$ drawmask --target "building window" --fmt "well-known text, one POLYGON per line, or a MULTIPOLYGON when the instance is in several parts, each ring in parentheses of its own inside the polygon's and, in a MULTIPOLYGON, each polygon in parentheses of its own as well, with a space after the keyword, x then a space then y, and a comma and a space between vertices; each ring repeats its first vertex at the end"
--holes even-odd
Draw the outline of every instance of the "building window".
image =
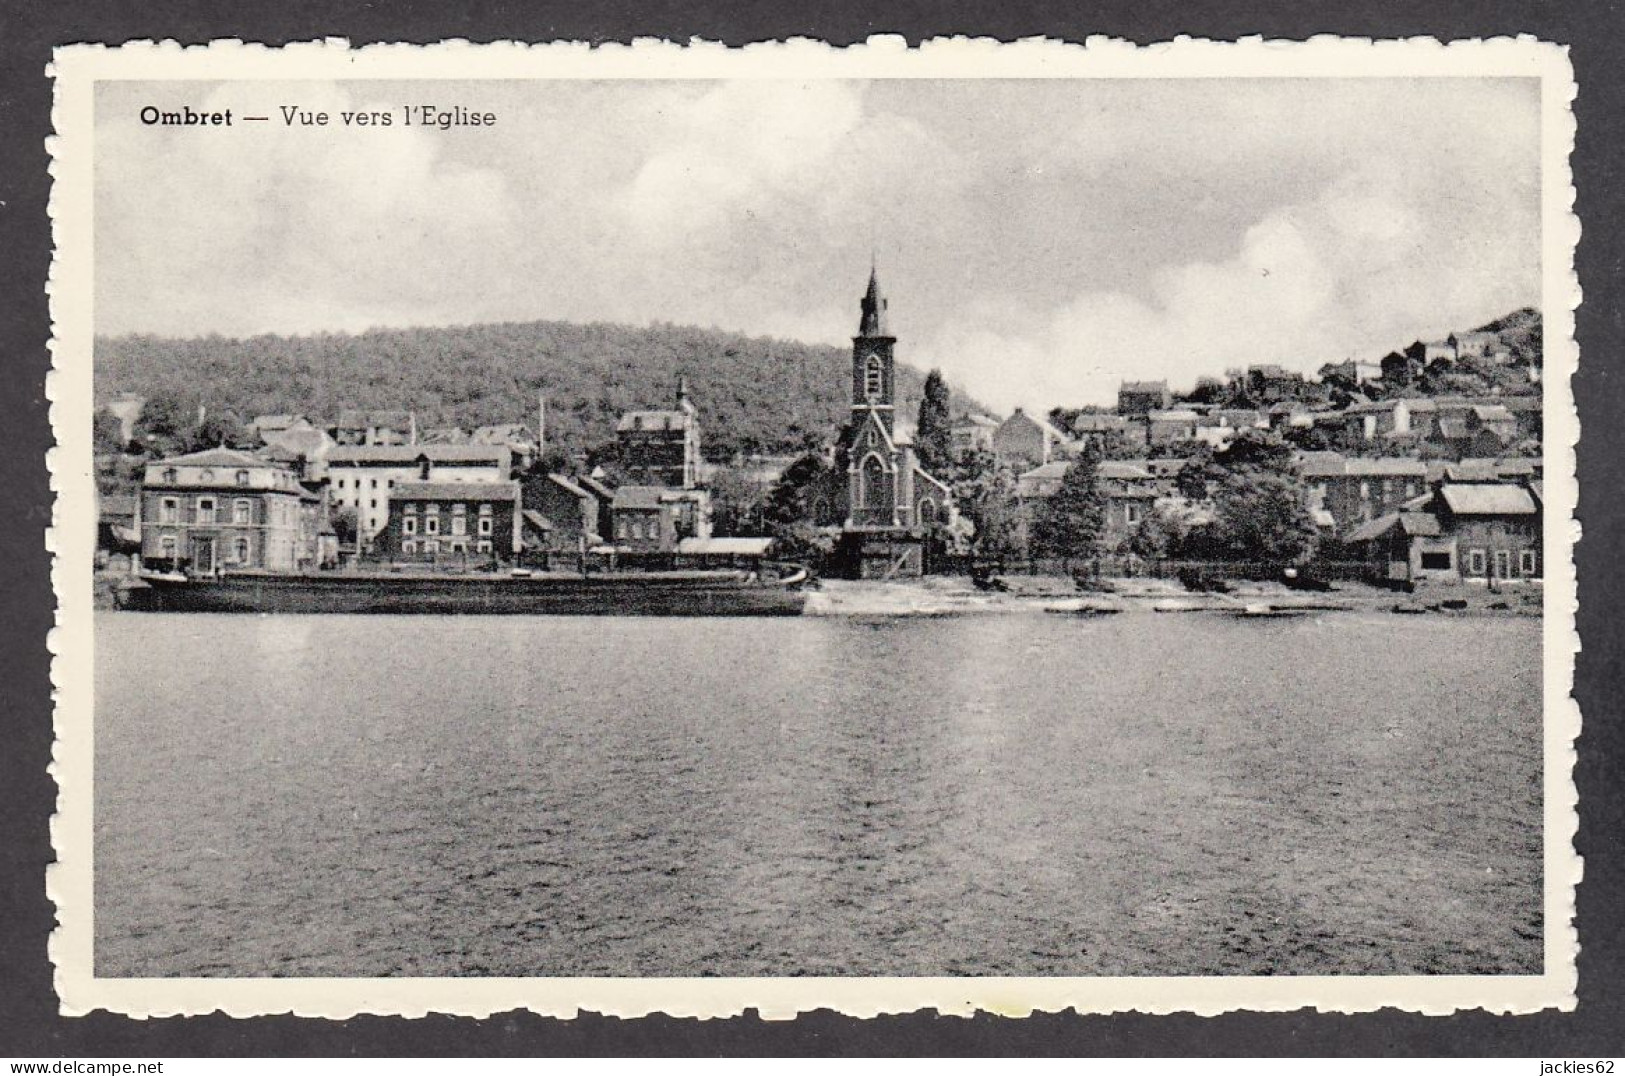
POLYGON ((369 480, 369 488, 376 490, 378 486, 378 481, 375 477, 369 480))
POLYGON ((214 480, 214 474, 212 470, 206 468, 200 472, 199 477, 200 482, 207 484, 214 480))
POLYGON ((452 512, 456 515, 467 515, 467 505, 464 503, 457 503, 452 506, 452 512))
POLYGON ((439 533, 439 519, 437 515, 431 514, 426 516, 424 523, 424 532, 429 535, 435 535, 439 533))
POLYGON ((166 535, 161 536, 160 543, 160 554, 163 559, 172 561, 176 558, 178 545, 177 538, 173 535, 166 535))
POLYGON ((174 484, 178 479, 178 469, 171 467, 166 469, 162 473, 162 479, 167 484, 174 484))
POLYGON ((454 535, 463 535, 467 533, 467 521, 465 516, 459 513, 455 513, 451 521, 451 533, 454 535))
POLYGON ((403 505, 402 510, 406 513, 415 515, 418 510, 418 505, 412 502, 408 502, 403 505))
POLYGON ((435 539, 429 539, 424 542, 423 547, 424 552, 430 554, 437 554, 439 551, 439 542, 435 539))
POLYGON ((250 501, 246 499, 237 499, 233 505, 233 522, 237 524, 250 524, 252 520, 252 506, 250 501))
POLYGON ((415 554, 416 550, 416 541, 408 539, 403 541, 401 546, 403 554, 415 554))
POLYGON ((867 361, 865 371, 865 396, 873 401, 879 399, 883 393, 883 370, 881 361, 878 356, 870 355, 867 361))
POLYGON ((482 516, 478 521, 478 533, 483 536, 490 536, 493 532, 493 518, 488 516, 482 516))
POLYGON ((1370 484, 1366 481, 1361 481, 1359 485, 1359 495, 1362 500, 1369 499, 1370 495, 1370 484))
POLYGON ((488 516, 493 514, 493 508, 491 504, 487 503, 482 503, 479 507, 479 515, 488 516))
POLYGON ((250 476, 248 470, 244 469, 240 469, 236 472, 235 479, 237 486, 245 486, 249 485, 250 476))
POLYGON ((1451 554, 1447 551, 1437 551, 1435 552, 1423 552, 1420 556, 1420 567, 1424 570, 1449 570, 1451 566, 1451 554))
POLYGON ((250 543, 247 537, 237 537, 233 543, 234 560, 239 564, 248 565, 250 558, 250 543))
POLYGON ((1532 548, 1519 551, 1519 574, 1531 578, 1537 574, 1537 562, 1536 553, 1532 548))
POLYGON ((1486 551, 1482 549, 1470 549, 1468 555, 1468 574, 1475 576, 1482 576, 1486 574, 1486 551))
POLYGON ((488 540, 482 540, 477 542, 476 547, 476 551, 480 553, 488 553, 492 552, 492 543, 488 540))
POLYGON ((175 497, 163 497, 160 503, 160 509, 159 522, 173 524, 178 522, 179 500, 175 497))
POLYGON ((406 517, 402 519, 402 532, 406 535, 415 535, 417 532, 417 518, 406 517))
POLYGON ((214 497, 199 497, 196 501, 196 523, 201 524, 213 524, 215 520, 215 513, 216 503, 214 497))
POLYGON ((467 551, 467 545, 466 541, 460 540, 453 540, 449 543, 451 552, 456 553, 463 553, 467 551))
POLYGON ((1130 503, 1125 505, 1125 520, 1128 525, 1134 525, 1140 523, 1142 516, 1141 508, 1138 504, 1130 503))
POLYGON ((616 533, 619 538, 624 539, 628 537, 628 522, 623 519, 617 522, 616 533))

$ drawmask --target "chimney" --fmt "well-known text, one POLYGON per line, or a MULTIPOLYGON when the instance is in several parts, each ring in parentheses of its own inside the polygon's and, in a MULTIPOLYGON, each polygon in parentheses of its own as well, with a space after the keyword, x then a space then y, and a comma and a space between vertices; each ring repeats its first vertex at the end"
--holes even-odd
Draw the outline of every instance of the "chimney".
POLYGON ((416 462, 418 463, 420 481, 427 481, 430 479, 431 463, 429 456, 425 453, 419 455, 416 462))

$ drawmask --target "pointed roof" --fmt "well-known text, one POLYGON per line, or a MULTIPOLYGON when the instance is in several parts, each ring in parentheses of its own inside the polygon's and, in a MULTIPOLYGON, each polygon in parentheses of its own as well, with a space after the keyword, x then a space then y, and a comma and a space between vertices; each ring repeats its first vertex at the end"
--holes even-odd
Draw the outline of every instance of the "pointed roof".
POLYGON ((872 267, 866 292, 861 302, 862 316, 860 322, 859 337, 886 337, 890 335, 887 320, 887 302, 880 290, 876 269, 872 267))

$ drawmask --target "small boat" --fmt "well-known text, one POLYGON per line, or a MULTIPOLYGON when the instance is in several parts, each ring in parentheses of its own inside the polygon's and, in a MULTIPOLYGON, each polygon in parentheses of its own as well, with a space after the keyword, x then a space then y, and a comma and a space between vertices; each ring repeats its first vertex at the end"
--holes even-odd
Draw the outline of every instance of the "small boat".
POLYGON ((1300 608, 1273 606, 1267 603, 1247 603, 1242 608, 1229 611, 1236 616, 1250 618, 1279 618, 1300 617, 1308 614, 1308 610, 1300 608))
POLYGON ((595 572, 590 574, 528 571, 524 574, 355 572, 296 574, 244 572, 206 578, 150 573, 118 595, 120 608, 159 612, 331 613, 342 614, 500 614, 704 616, 799 616, 807 601, 808 571, 787 565, 784 572, 769 577, 754 571, 595 572))

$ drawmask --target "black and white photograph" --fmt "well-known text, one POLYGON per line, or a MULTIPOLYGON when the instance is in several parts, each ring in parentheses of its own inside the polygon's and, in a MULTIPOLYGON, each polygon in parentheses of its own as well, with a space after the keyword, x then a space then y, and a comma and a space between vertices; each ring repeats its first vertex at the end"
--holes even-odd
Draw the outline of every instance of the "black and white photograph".
POLYGON ((1558 49, 1507 40, 1464 46, 1081 48, 1059 44, 586 50, 63 50, 58 60, 55 484, 75 512, 56 527, 59 814, 54 952, 66 1010, 266 1012, 740 1012, 1298 1008, 1527 1011, 1573 1003, 1572 519, 1575 496, 1568 69, 1558 49))

